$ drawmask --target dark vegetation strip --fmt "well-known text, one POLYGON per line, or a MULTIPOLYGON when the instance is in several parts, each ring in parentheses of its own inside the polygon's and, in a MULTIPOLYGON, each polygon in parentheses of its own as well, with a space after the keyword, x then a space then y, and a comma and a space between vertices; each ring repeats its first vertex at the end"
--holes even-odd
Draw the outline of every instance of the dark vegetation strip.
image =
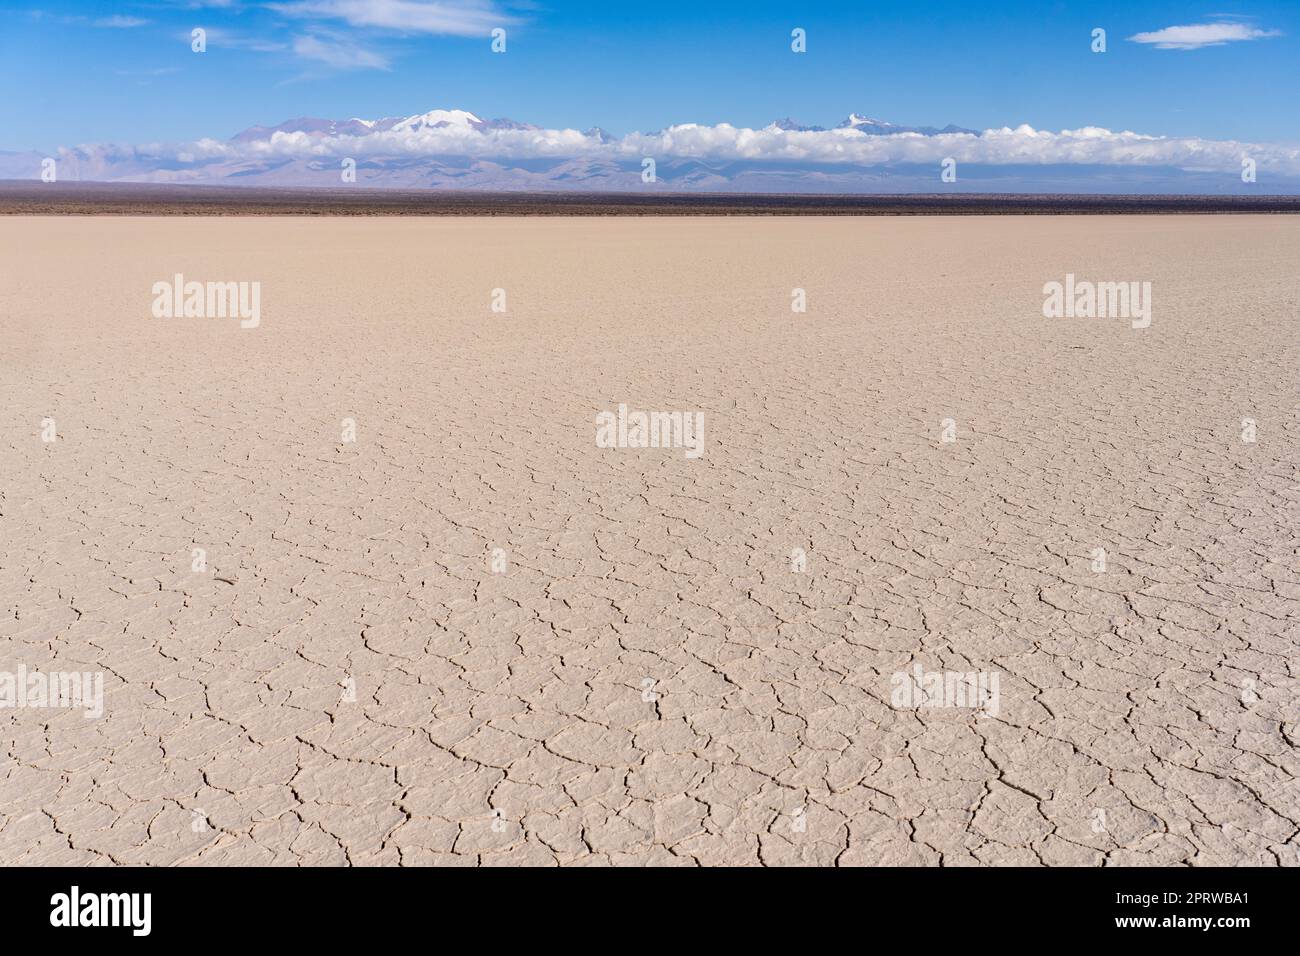
POLYGON ((881 195, 602 193, 546 193, 365 189, 354 187, 283 189, 251 187, 0 181, 0 215, 424 215, 428 216, 655 215, 977 215, 1300 213, 1300 196, 1178 196, 998 194, 881 195))

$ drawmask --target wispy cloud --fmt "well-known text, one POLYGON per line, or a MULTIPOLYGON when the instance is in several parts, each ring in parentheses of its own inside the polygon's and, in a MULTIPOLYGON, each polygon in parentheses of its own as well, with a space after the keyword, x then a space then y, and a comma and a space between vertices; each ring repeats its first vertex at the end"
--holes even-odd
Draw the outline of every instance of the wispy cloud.
POLYGON ((388 70, 389 60, 383 55, 345 40, 329 39, 313 35, 305 35, 294 38, 293 52, 303 58, 320 62, 337 69, 369 69, 388 70))
POLYGON ((114 69, 113 73, 120 76, 135 77, 153 77, 173 74, 179 72, 179 67, 167 67, 163 68, 159 68, 136 70, 130 70, 114 69))
POLYGON ((1194 50, 1209 46, 1219 46, 1231 42, 1248 41, 1282 35, 1280 31, 1262 29, 1246 23, 1221 21, 1217 22, 1193 25, 1170 26, 1156 31, 1139 33, 1127 39, 1134 42, 1153 45, 1158 49, 1194 50))
POLYGON ((150 20, 126 15, 115 15, 94 20, 95 27, 118 29, 129 29, 145 25, 151 22, 150 20))
MULTIPOLYGON (((215 27, 203 27, 206 33, 208 50, 224 48, 268 53, 286 50, 286 44, 277 41, 215 27)), ((187 46, 191 41, 191 34, 188 30, 178 35, 187 46)))
POLYGON ((61 14, 39 9, 30 9, 25 12, 32 20, 73 25, 88 25, 99 28, 118 29, 134 28, 151 23, 151 20, 127 15, 116 15, 94 18, 77 14, 61 14))
POLYGON ((517 18, 505 13, 492 0, 293 0, 289 2, 268 4, 271 8, 287 16, 321 20, 341 20, 355 27, 380 28, 403 32, 464 36, 487 36, 494 27, 511 25, 518 22, 517 18))

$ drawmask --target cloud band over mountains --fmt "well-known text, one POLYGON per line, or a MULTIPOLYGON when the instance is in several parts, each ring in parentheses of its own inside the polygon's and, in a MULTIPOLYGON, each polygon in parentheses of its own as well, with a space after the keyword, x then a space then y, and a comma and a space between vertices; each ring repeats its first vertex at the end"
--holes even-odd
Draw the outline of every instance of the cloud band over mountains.
POLYGON ((187 165, 260 161, 401 158, 441 156, 518 160, 538 158, 675 159, 770 161, 791 164, 840 164, 862 166, 939 163, 950 156, 959 163, 990 165, 1054 165, 1161 166, 1208 172, 1239 172, 1243 158, 1253 159, 1260 170, 1300 176, 1300 147, 1158 136, 1093 127, 1047 131, 1025 125, 967 133, 866 135, 854 129, 781 129, 774 125, 758 129, 723 125, 681 124, 651 133, 633 133, 617 138, 593 130, 526 128, 479 128, 460 124, 384 130, 357 135, 275 131, 263 138, 143 144, 91 144, 60 150, 61 155, 105 162, 166 162, 187 165))

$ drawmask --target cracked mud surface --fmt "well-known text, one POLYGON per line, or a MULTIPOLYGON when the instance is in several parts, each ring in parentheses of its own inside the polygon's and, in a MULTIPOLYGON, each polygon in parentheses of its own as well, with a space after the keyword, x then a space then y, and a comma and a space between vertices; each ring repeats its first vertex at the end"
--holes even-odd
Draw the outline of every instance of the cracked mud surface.
POLYGON ((104 715, 34 707, 0 710, 0 862, 11 864, 1086 864, 1300 864, 1297 701, 1300 624, 1299 219, 1246 217, 648 220, 267 220, 5 219, 0 225, 7 276, 1 290, 0 670, 103 672, 104 715), (150 286, 179 272, 195 280, 262 281, 262 326, 243 331, 233 319, 152 319, 150 286), (1065 277, 1153 282, 1154 320, 1145 331, 1117 319, 1043 319, 1042 285, 1065 277), (594 416, 618 407, 704 412, 705 451, 595 447, 594 416), (891 707, 891 674, 924 670, 998 673, 999 711, 891 707), (807 289, 808 314, 791 314, 793 288, 807 289), (507 314, 488 311, 496 287, 508 292, 507 314), (1242 442, 1242 418, 1257 421, 1257 442, 1242 442), (342 419, 356 420, 356 442, 341 442, 342 419))

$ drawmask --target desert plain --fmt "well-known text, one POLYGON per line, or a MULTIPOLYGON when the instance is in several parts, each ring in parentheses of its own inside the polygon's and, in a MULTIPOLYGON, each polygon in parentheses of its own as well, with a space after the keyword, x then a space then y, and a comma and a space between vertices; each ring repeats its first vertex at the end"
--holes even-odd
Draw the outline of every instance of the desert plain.
POLYGON ((269 218, 6 217, 0 220, 0 597, 0 673, 99 674, 103 711, 0 700, 0 864, 541 865, 1300 865, 1300 278, 1300 218, 1282 215, 1041 217, 269 218), (1044 283, 1079 280, 1151 283, 1149 327, 1118 318, 1043 317, 1044 283), (260 319, 154 317, 152 287, 178 274, 199 281, 260 283, 260 319), (597 442, 597 417, 620 408, 701 415, 701 452, 597 442), (899 674, 978 674, 997 699, 898 703, 899 674))

